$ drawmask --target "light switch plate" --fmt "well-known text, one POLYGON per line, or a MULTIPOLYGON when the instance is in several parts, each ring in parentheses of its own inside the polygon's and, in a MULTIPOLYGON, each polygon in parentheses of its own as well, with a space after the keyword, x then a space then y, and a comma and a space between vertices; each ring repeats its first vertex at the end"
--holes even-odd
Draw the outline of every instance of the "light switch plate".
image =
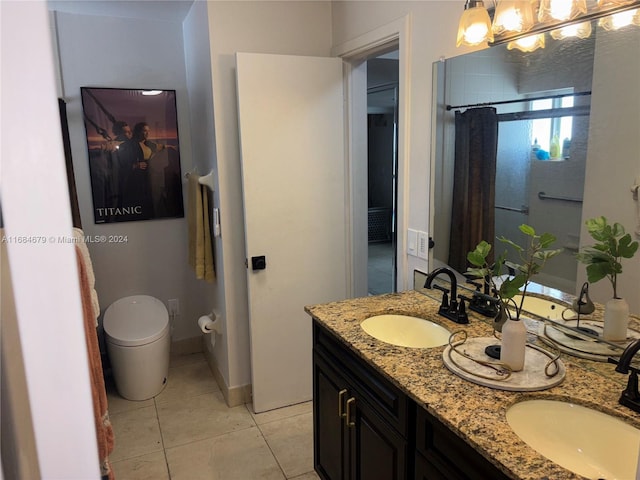
POLYGON ((420 231, 418 234, 418 246, 417 257, 424 259, 428 259, 428 245, 429 245, 427 232, 420 231))
POLYGON ((408 229, 407 242, 407 255, 417 256, 418 248, 418 231, 410 229, 408 229))

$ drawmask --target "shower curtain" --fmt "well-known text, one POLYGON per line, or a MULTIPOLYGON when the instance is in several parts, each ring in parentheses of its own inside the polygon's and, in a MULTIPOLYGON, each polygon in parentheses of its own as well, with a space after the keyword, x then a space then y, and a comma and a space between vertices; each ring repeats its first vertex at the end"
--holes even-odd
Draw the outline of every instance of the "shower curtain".
MULTIPOLYGON (((498 132, 498 116, 494 107, 468 109, 463 113, 455 111, 455 157, 449 256, 448 265, 460 273, 465 273, 467 267, 466 255, 483 239, 495 246, 495 182, 498 132)), ((493 249, 488 261, 493 262, 493 249)))

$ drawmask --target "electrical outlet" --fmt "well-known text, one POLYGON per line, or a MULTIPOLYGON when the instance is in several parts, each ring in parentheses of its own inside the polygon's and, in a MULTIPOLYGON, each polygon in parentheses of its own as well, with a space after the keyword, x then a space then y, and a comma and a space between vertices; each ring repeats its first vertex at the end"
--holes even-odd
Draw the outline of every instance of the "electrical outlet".
POLYGON ((169 315, 171 316, 175 316, 180 314, 179 307, 179 300, 177 299, 169 299, 168 301, 168 305, 169 315))
POLYGON ((429 245, 427 232, 420 231, 418 234, 418 240, 417 257, 424 259, 428 259, 428 245, 429 245))
POLYGON ((416 230, 408 229, 407 242, 407 255, 417 256, 418 242, 418 233, 416 230))

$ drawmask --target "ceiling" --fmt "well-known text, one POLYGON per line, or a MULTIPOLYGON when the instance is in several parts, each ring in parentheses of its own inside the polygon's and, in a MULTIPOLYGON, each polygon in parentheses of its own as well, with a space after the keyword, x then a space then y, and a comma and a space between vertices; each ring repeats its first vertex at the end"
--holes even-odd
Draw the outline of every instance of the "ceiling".
POLYGON ((158 20, 182 22, 190 10, 194 0, 48 0, 48 9, 52 10, 77 14, 107 16, 130 18, 142 18, 158 20))

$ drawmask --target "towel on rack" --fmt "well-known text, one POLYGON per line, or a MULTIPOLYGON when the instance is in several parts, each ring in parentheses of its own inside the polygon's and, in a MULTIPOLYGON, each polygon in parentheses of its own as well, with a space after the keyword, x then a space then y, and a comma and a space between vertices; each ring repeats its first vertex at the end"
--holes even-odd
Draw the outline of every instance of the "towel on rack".
POLYGON ((211 238, 209 226, 209 213, 207 193, 203 191, 202 186, 199 182, 200 177, 195 174, 190 174, 188 178, 188 212, 187 216, 189 240, 188 253, 188 258, 189 264, 195 271, 197 279, 204 279, 209 282, 212 282, 214 278, 214 270, 211 238))
POLYGON ((114 432, 109 417, 108 406, 99 346, 95 323, 93 302, 87 265, 81 246, 77 244, 75 249, 78 267, 85 336, 87 348, 95 426, 96 430, 101 476, 110 480, 114 480, 114 474, 110 463, 109 456, 112 452, 114 447, 114 432))
POLYGON ((91 303, 93 310, 95 325, 98 326, 98 317, 100 313, 100 308, 97 293, 95 289, 95 276, 88 248, 84 240, 84 232, 79 228, 73 228, 73 233, 75 244, 77 245, 82 256, 86 271, 89 285, 91 298, 91 303))

